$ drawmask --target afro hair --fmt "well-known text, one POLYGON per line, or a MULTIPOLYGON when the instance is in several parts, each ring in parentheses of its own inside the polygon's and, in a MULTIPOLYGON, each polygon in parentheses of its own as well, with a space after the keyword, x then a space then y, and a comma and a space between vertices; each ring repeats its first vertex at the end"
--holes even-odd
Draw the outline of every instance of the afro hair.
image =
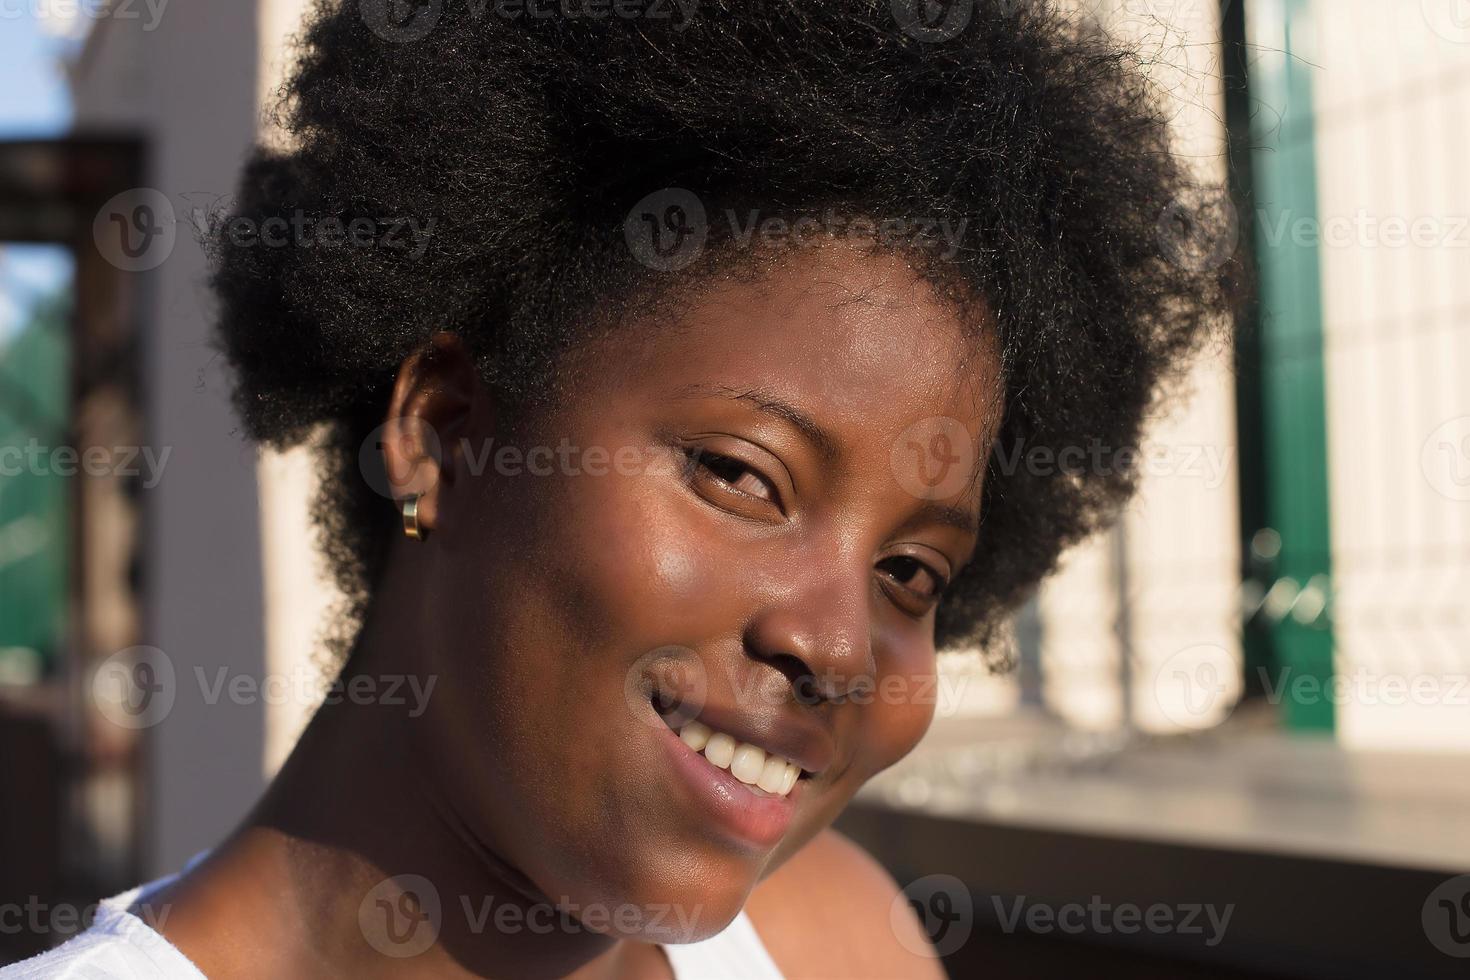
POLYGON ((933 24, 908 0, 430 0, 405 21, 387 17, 387 0, 317 0, 276 112, 289 145, 255 149, 233 204, 211 229, 219 341, 234 371, 237 407, 250 437, 283 448, 322 430, 323 494, 315 506, 333 568, 362 621, 396 516, 362 476, 357 450, 383 418, 398 364, 439 329, 461 336, 490 386, 509 402, 533 404, 561 353, 597 323, 630 320, 629 296, 672 296, 674 285, 711 272, 736 251, 712 232, 704 260, 674 274, 640 259, 624 227, 633 205, 674 187, 713 208, 739 204, 798 215, 828 210, 965 225, 963 247, 923 268, 948 294, 984 297, 985 329, 997 334, 1005 381, 1003 419, 983 489, 981 554, 947 591, 935 624, 940 646, 984 645, 1070 546, 1111 522, 1136 487, 1134 467, 1044 468, 1004 464, 1018 448, 1133 447, 1157 398, 1229 307, 1221 265, 1181 257, 1177 242, 1208 233, 1196 183, 1171 150, 1167 111, 1135 54, 1110 36, 1037 0, 960 0, 933 24), (305 215, 383 232, 412 221, 433 231, 413 249, 390 234, 259 247, 237 231, 305 215))

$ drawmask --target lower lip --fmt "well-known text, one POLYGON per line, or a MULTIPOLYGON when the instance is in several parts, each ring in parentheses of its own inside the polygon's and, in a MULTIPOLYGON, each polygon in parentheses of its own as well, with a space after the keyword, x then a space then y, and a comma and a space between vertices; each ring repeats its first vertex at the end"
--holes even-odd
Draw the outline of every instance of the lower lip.
POLYGON ((800 780, 785 797, 758 796, 727 770, 718 768, 683 742, 672 729, 661 725, 664 735, 661 740, 667 748, 672 766, 679 776, 679 781, 693 797, 695 802, 715 824, 740 841, 764 849, 777 844, 789 827, 795 811, 795 800, 801 790, 800 780))

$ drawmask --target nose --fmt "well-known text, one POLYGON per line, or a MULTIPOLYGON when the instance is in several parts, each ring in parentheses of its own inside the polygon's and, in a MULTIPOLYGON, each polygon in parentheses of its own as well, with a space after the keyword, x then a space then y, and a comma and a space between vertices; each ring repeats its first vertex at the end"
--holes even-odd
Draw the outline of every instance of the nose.
POLYGON ((748 652, 773 664, 788 677, 800 699, 808 703, 839 698, 853 690, 873 683, 875 668, 870 604, 872 569, 824 562, 805 566, 791 564, 782 579, 779 594, 767 598, 746 628, 745 641, 748 652))

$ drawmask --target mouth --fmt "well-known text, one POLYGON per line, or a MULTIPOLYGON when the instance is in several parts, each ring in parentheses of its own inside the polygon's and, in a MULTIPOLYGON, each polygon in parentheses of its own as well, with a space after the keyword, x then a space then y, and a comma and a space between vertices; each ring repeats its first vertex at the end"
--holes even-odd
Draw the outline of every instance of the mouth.
POLYGON ((786 757, 717 729, 653 695, 649 705, 664 724, 662 741, 672 769, 680 778, 673 782, 698 814, 702 829, 721 831, 720 836, 747 846, 765 850, 778 842, 790 826, 803 789, 811 774, 786 757))
POLYGON ((754 794, 764 797, 784 798, 791 794, 799 781, 810 778, 812 774, 790 759, 765 746, 742 740, 731 734, 720 731, 696 717, 685 720, 678 706, 655 693, 650 697, 654 710, 681 742, 711 766, 728 772, 754 794))

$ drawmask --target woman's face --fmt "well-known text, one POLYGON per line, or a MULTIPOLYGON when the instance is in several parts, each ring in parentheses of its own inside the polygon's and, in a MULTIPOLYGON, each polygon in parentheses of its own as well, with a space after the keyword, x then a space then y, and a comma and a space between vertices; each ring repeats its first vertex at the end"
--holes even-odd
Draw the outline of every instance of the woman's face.
MULTIPOLYGON (((581 349, 566 362, 569 394, 550 412, 510 429, 482 389, 443 440, 449 461, 432 494, 432 533, 414 548, 424 591, 417 668, 440 675, 435 696, 413 739, 457 820, 554 903, 611 917, 609 932, 653 938, 702 939, 733 918, 758 881, 828 825, 866 780, 910 752, 931 723, 935 699, 934 596, 969 560, 975 544, 983 450, 998 420, 999 370, 903 261, 833 246, 799 252, 759 282, 721 282, 690 301, 677 321, 628 329, 581 349), (681 741, 675 729, 691 718, 804 769, 787 796, 779 796, 782 762, 765 775, 777 793, 750 788, 681 741)), ((753 749, 737 748, 738 772, 760 761, 753 749)))

